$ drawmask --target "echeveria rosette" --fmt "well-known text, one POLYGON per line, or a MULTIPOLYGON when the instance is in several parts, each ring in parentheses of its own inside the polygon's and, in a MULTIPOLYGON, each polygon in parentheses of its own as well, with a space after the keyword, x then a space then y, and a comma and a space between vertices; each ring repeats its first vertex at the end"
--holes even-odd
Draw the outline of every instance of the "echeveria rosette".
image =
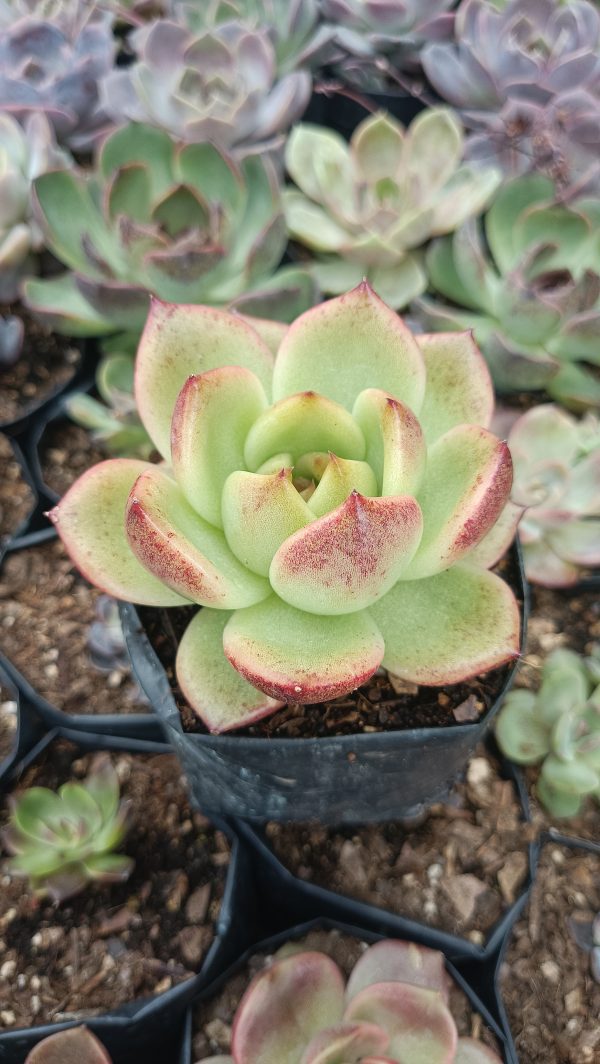
POLYGON ((104 141, 93 172, 46 173, 35 185, 36 214, 48 246, 70 272, 54 278, 27 281, 24 295, 29 306, 55 329, 70 335, 100 335, 122 330, 139 335, 147 315, 150 293, 169 301, 229 305, 266 317, 294 316, 313 303, 315 285, 304 271, 290 267, 277 270, 287 243, 278 181, 269 160, 254 155, 239 164, 210 144, 180 145, 161 130, 133 123, 116 131, 104 141))
POLYGON ((501 1064, 497 1055, 476 1039, 460 1038, 449 1005, 449 984, 442 953, 414 944, 395 940, 384 940, 368 948, 357 961, 346 984, 338 965, 324 953, 302 950, 293 943, 283 948, 270 965, 253 978, 240 1003, 234 1019, 231 1042, 231 1055, 207 1058, 201 1064, 321 1064, 350 1061, 354 1064, 501 1064))
POLYGON ((420 113, 406 129, 386 112, 371 116, 357 126, 348 145, 335 131, 302 123, 291 132, 286 149, 286 167, 297 188, 288 188, 283 195, 289 235, 316 254, 313 272, 325 293, 340 294, 366 277, 391 307, 400 308, 426 289, 426 276, 418 250, 430 237, 449 232, 485 207, 500 181, 498 171, 476 172, 462 163, 463 133, 459 118, 448 108, 434 108, 420 113))
POLYGON ((544 389, 556 400, 575 409, 600 405, 600 381, 596 367, 600 364, 600 246, 596 235, 600 218, 600 201, 587 198, 569 206, 556 201, 553 183, 540 175, 528 175, 505 183, 487 212, 483 224, 471 218, 452 236, 432 242, 425 259, 431 289, 448 302, 429 297, 417 301, 416 310, 423 327, 439 331, 471 329, 489 364, 496 385, 501 392, 544 389))
POLYGON ((142 422, 167 465, 160 467, 133 460, 115 460, 97 465, 79 479, 51 515, 75 563, 90 580, 114 596, 142 604, 171 606, 193 601, 205 607, 192 620, 181 641, 177 659, 178 682, 192 705, 213 732, 234 728, 268 714, 284 702, 315 703, 354 690, 381 665, 410 681, 434 685, 456 682, 506 662, 518 655, 519 617, 513 593, 499 577, 469 562, 469 553, 489 532, 507 501, 513 472, 508 448, 485 428, 492 415, 493 395, 487 369, 469 335, 415 337, 366 284, 303 314, 282 336, 275 360, 261 337, 245 321, 211 308, 153 304, 136 360, 136 399, 142 422))
POLYGON ((24 1064, 112 1064, 112 1061, 104 1047, 88 1028, 82 1026, 59 1031, 41 1040, 29 1053, 24 1064))

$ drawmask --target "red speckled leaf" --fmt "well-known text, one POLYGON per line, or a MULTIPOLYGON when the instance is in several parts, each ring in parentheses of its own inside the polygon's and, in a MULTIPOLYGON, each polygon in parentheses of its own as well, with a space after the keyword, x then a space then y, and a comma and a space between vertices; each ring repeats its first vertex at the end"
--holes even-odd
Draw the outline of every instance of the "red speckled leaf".
POLYGON ((345 1021, 363 1020, 381 1026, 390 1035, 390 1044, 387 1050, 392 1059, 402 1064, 453 1064, 457 1040, 457 1035, 455 1023, 442 997, 438 992, 399 982, 387 982, 370 985, 358 993, 351 1001, 344 1014, 345 1021))

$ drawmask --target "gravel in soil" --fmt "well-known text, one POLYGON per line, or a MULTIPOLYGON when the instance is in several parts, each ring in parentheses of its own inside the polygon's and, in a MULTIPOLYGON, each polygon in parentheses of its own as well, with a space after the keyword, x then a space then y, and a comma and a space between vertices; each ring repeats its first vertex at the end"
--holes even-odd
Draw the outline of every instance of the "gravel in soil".
POLYGON ((15 692, 10 688, 0 683, 0 763, 11 754, 15 743, 17 730, 17 703, 15 697, 15 692))
MULTIPOLYGON (((25 881, 3 874, 0 900, 0 1028, 15 1028, 88 1016, 115 1009, 126 1002, 163 991, 191 977, 200 967, 214 937, 214 927, 220 908, 230 851, 227 839, 190 807, 176 758, 171 755, 147 756, 122 754, 112 756, 120 780, 122 797, 132 802, 131 825, 122 848, 136 863, 126 884, 94 885, 58 906, 30 894, 25 881)), ((18 790, 33 785, 56 787, 70 779, 85 777, 96 755, 79 756, 70 743, 55 744, 22 778, 18 790)))
MULTIPOLYGON (((34 505, 34 495, 24 476, 20 465, 16 458, 9 440, 6 435, 0 433, 0 540, 4 540, 10 537, 30 513, 34 505)), ((0 392, 2 385, 2 380, 0 375, 0 392)))
POLYGON ((590 955, 576 942, 576 926, 586 927, 600 910, 600 857, 550 844, 542 851, 536 881, 528 907, 514 929, 501 973, 501 987, 521 1064, 596 1064, 600 1059, 600 987, 591 976, 590 955))
POLYGON ((117 667, 106 674, 92 665, 88 644, 90 625, 97 620, 97 604, 102 593, 89 585, 78 575, 59 540, 53 540, 42 545, 11 553, 5 557, 0 582, 0 640, 3 652, 42 696, 57 707, 71 714, 99 714, 147 712, 147 704, 141 700, 139 690, 128 668, 117 667))
MULTIPOLYGON (((227 981, 214 998, 200 1004, 195 1008, 193 1017, 194 1025, 192 1059, 197 1062, 214 1054, 228 1053, 230 1049, 232 1023, 240 1000, 250 980, 273 961, 274 957, 258 953, 251 957, 246 967, 227 981)), ((323 952, 333 959, 347 978, 368 944, 338 931, 313 930, 299 941, 307 951, 323 952)), ((497 1052, 498 1046, 495 1037, 485 1025, 481 1017, 472 1008, 466 996, 453 982, 450 989, 450 1008, 460 1036, 479 1038, 497 1052)))
POLYGON ((417 819, 333 830, 316 823, 269 823, 266 828, 268 842, 281 862, 299 878, 440 929, 469 938, 474 944, 481 944, 496 921, 517 898, 528 876, 528 825, 523 822, 520 803, 513 784, 501 776, 496 760, 480 748, 467 767, 465 780, 456 785, 447 803, 433 805, 417 819))
POLYGON ((8 423, 25 414, 57 391, 72 378, 80 357, 78 349, 72 346, 66 338, 54 334, 45 326, 36 321, 21 304, 0 306, 0 315, 5 316, 11 314, 18 316, 24 322, 25 330, 23 350, 15 365, 0 373, 0 422, 8 423))
POLYGON ((40 466, 43 482, 61 498, 78 477, 92 466, 106 459, 107 453, 92 440, 88 431, 64 418, 59 418, 48 424, 41 438, 38 449, 40 466))

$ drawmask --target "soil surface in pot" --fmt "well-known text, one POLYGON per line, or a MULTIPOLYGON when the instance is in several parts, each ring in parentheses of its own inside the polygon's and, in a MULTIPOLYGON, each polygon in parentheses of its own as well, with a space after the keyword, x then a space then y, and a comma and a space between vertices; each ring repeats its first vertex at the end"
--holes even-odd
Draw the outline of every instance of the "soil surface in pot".
POLYGON ((25 328, 23 349, 15 365, 0 373, 0 423, 9 423, 38 406, 72 378, 80 358, 79 350, 66 338, 53 333, 45 326, 36 321, 21 304, 10 306, 0 306, 0 315, 15 315, 23 321, 25 328))
POLYGON ((600 1059, 600 986, 592 979, 589 954, 576 943, 577 927, 583 932, 600 909, 600 857, 550 843, 543 850, 529 905, 514 929, 502 969, 502 991, 521 1064, 596 1064, 600 1059))
MULTIPOLYGON (((262 738, 309 738, 404 730, 420 727, 448 727, 476 721, 493 706, 507 681, 513 665, 507 665, 462 683, 441 687, 418 686, 389 677, 387 673, 377 674, 354 692, 332 701, 310 705, 289 704, 270 716, 246 728, 237 730, 234 735, 262 738)), ((146 632, 168 676, 173 694, 180 711, 184 730, 190 732, 206 732, 206 728, 187 703, 177 683, 175 672, 175 658, 179 642, 197 608, 193 607, 162 609, 139 607, 138 612, 146 632)), ((515 590, 519 585, 518 571, 515 557, 512 551, 496 569, 515 590)))
MULTIPOLYGON (((198 1005, 193 1012, 194 1027, 192 1061, 196 1062, 215 1054, 228 1053, 230 1049, 232 1023, 240 1000, 250 980, 273 960, 273 956, 256 953, 242 970, 227 981, 221 991, 213 998, 198 1005)), ((335 961, 347 978, 350 974, 358 959, 368 944, 338 931, 313 930, 299 940, 306 951, 317 951, 325 953, 335 961)), ((480 1038, 485 1044, 498 1051, 497 1041, 478 1013, 473 1010, 465 994, 456 984, 452 983, 450 989, 450 1008, 460 1035, 480 1038)))
POLYGON ((530 827, 522 820, 522 809, 513 783, 501 777, 498 762, 481 746, 467 766, 465 779, 456 785, 447 803, 433 805, 417 819, 333 830, 316 823, 268 823, 266 831, 269 844, 283 864, 300 878, 332 890, 482 944, 488 932, 510 904, 516 900, 526 880, 528 869, 527 841, 530 827))
MULTIPOLYGON (((167 990, 198 971, 214 937, 230 853, 229 842, 205 818, 191 809, 175 757, 119 754, 112 757, 120 779, 122 797, 132 802, 131 825, 121 849, 135 860, 135 868, 126 884, 94 885, 58 906, 32 895, 25 881, 5 873, 0 882, 0 1028, 21 1027, 93 1015, 114 1009, 128 1001, 167 990)), ((57 787, 68 780, 86 776, 95 754, 80 756, 70 743, 56 743, 23 777, 17 790, 33 785, 57 787)))
MULTIPOLYGON (((25 478, 20 465, 16 458, 7 435, 0 433, 0 540, 4 540, 13 534, 30 513, 34 505, 34 495, 25 478)), ((0 393, 2 386, 2 380, 0 375, 0 393)))
POLYGON ((89 645, 90 625, 97 621, 98 601, 102 594, 78 575, 59 540, 52 540, 42 545, 8 554, 3 564, 0 583, 0 625, 2 650, 42 697, 69 714, 102 714, 148 712, 148 707, 120 655, 109 672, 100 671, 92 663, 89 645))
POLYGON ((38 448, 40 467, 43 483, 61 498, 79 476, 92 466, 110 457, 101 447, 93 441, 88 430, 62 417, 48 423, 42 435, 38 448))

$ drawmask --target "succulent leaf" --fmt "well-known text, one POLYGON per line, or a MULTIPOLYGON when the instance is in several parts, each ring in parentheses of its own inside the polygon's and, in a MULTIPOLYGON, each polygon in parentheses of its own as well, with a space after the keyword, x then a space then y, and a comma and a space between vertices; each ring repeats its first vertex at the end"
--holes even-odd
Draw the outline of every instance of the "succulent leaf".
POLYGON ((43 1039, 30 1051, 24 1064, 112 1064, 111 1059, 105 1049, 92 1032, 85 1027, 78 1027, 60 1031, 43 1039))

